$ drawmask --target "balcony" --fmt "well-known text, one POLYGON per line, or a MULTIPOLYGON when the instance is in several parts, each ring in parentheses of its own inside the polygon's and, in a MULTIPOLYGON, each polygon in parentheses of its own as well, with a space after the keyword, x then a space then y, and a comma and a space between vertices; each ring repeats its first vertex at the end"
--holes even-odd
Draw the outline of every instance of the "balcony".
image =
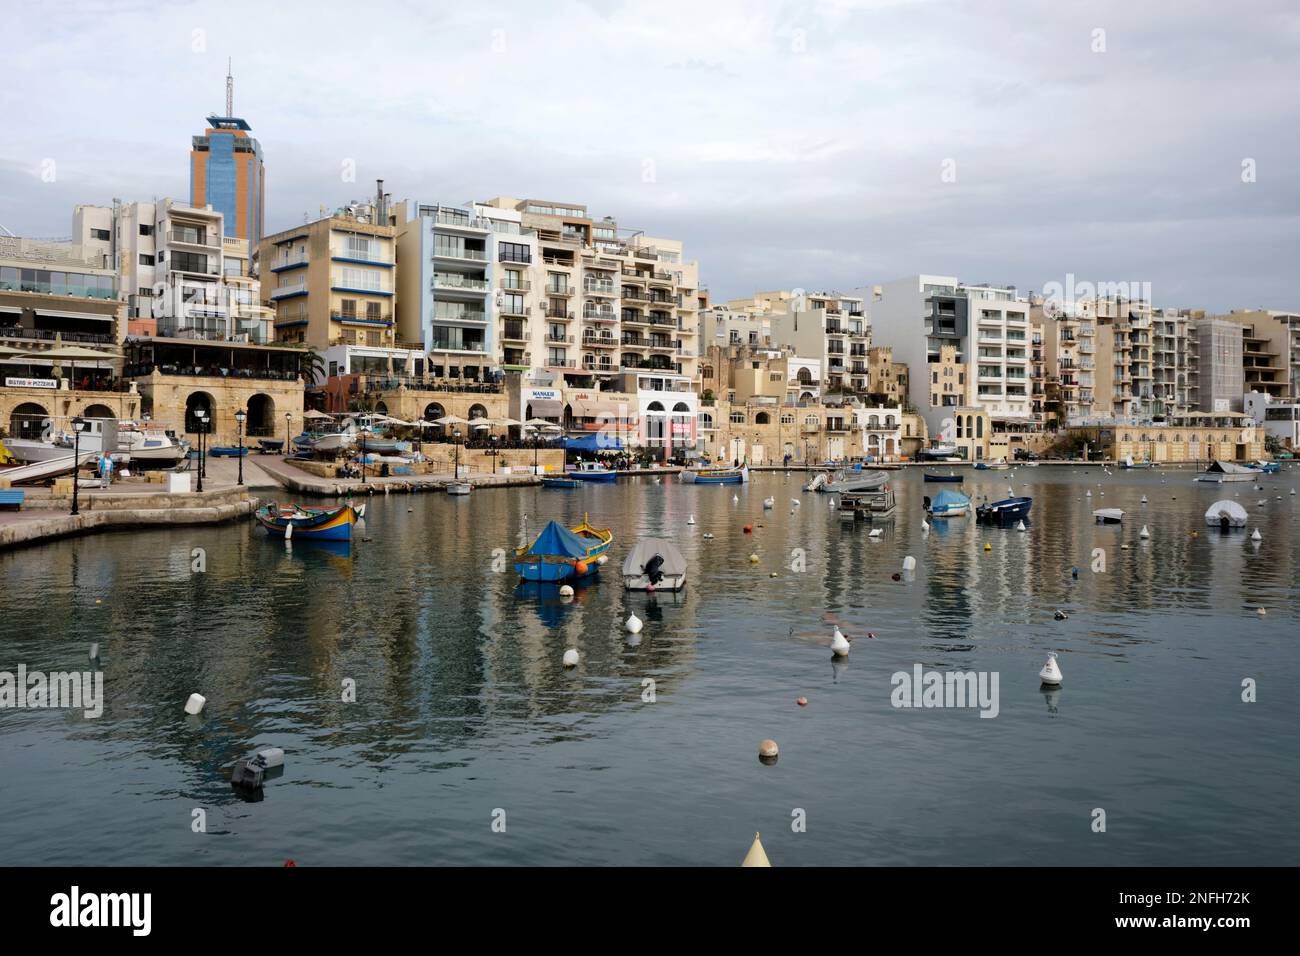
POLYGON ((491 223, 488 218, 458 214, 450 210, 439 209, 434 217, 434 221, 439 225, 484 232, 491 230, 491 223))
POLYGON ((486 321, 486 314, 484 310, 478 309, 448 310, 435 310, 432 317, 434 322, 471 322, 480 323, 486 321))
POLYGON ((221 237, 215 234, 188 230, 173 230, 166 232, 167 243, 172 244, 180 244, 200 247, 206 249, 220 248, 221 244, 221 237))
POLYGON ((545 296, 558 297, 571 297, 575 292, 574 287, 566 285, 548 285, 544 289, 545 296))
POLYGON ((505 322, 501 336, 502 342, 519 342, 526 343, 529 338, 527 323, 505 322))
POLYGON ((276 260, 271 267, 270 272, 275 273, 307 265, 309 261, 308 256, 304 253, 296 253, 291 255, 283 256, 276 260))
POLYGON ((543 314, 546 319, 554 321, 572 321, 575 317, 573 312, 560 309, 554 309, 546 307, 543 314))
POLYGON ((591 296, 616 297, 618 294, 617 287, 611 282, 606 283, 590 282, 584 282, 583 287, 583 294, 591 296))
POLYGON ((575 337, 572 335, 558 334, 549 331, 545 337, 546 344, 575 344, 575 337))
POLYGON ((607 348, 617 348, 619 345, 619 340, 612 336, 602 336, 584 335, 582 341, 583 347, 607 348))
POLYGON ((588 307, 583 309, 583 319, 587 321, 607 321, 612 322, 617 321, 618 317, 613 308, 596 308, 588 307))
POLYGON ((622 298, 627 301, 650 302, 649 294, 643 290, 638 289, 634 287, 624 286, 622 289, 622 298))
POLYGON ((273 300, 291 297, 297 295, 306 294, 307 288, 306 279, 294 283, 280 286, 272 290, 269 297, 273 300))
POLYGON ((460 261, 484 263, 488 262, 486 250, 464 247, 435 245, 433 252, 433 258, 460 261))
POLYGON ((488 280, 469 277, 458 273, 435 273, 434 277, 431 282, 431 289, 438 290, 463 291, 477 293, 486 293, 489 289, 488 280))
POLYGON ((523 279, 512 280, 503 276, 500 281, 498 286, 501 291, 506 292, 528 293, 532 287, 531 280, 523 279))

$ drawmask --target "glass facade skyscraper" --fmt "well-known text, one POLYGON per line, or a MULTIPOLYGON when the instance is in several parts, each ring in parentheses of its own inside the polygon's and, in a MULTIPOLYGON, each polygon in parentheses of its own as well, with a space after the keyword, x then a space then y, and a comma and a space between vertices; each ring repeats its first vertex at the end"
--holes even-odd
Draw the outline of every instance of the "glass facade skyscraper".
POLYGON ((202 136, 193 137, 191 159, 191 205, 198 207, 209 205, 224 215, 224 235, 248 239, 251 251, 256 250, 264 228, 265 173, 260 145, 250 134, 251 128, 245 120, 235 117, 208 116, 209 127, 202 136))

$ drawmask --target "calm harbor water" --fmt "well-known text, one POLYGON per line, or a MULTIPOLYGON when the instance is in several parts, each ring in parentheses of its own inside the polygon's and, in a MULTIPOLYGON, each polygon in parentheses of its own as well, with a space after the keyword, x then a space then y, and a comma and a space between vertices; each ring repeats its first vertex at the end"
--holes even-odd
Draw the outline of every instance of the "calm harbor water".
POLYGON ((1262 478, 1262 485, 1194 485, 1191 470, 1115 473, 1046 467, 967 474, 966 492, 1001 497, 1008 483, 1035 500, 1028 532, 982 528, 963 518, 921 534, 921 496, 952 485, 923 485, 918 471, 893 476, 901 508, 879 541, 841 522, 823 495, 802 492, 803 474, 763 474, 741 489, 634 480, 571 491, 520 489, 374 499, 350 556, 297 541, 290 550, 250 524, 101 535, 0 555, 0 670, 84 670, 90 643, 101 643, 106 711, 94 721, 66 711, 0 710, 0 864, 413 864, 738 864, 758 829, 774 865, 1033 864, 1291 864, 1300 848, 1293 810, 1300 785, 1296 586, 1300 554, 1300 471, 1262 478), (494 573, 493 553, 553 516, 576 521, 586 511, 617 535, 603 578, 568 603, 519 589, 513 572, 494 573), (927 669, 998 672, 999 716, 981 720, 974 709, 894 709, 890 676, 920 663, 927 669), (640 535, 670 536, 689 559, 691 582, 680 597, 622 592, 617 567, 640 535), (256 804, 239 799, 228 786, 229 764, 262 743, 284 747, 287 767, 256 804), (1239 496, 1264 540, 1206 529, 1202 515, 1212 500, 1239 496), (1036 678, 1048 651, 1058 651, 1065 685, 1049 694, 1036 678), (846 663, 831 661, 831 619, 857 640, 846 663), (1095 526, 1090 513, 1101 506, 1126 509, 1122 526, 1095 526), (762 766, 756 748, 768 736, 781 745, 779 762, 762 766), (637 642, 621 626, 631 610, 647 621, 637 642), (892 581, 907 554, 918 559, 914 581, 892 581), (181 712, 192 691, 209 698, 201 717, 181 712), (566 672, 560 660, 567 646, 580 648, 582 665, 566 672), (1243 678, 1258 680, 1258 703, 1241 702, 1243 678), (207 810, 207 834, 191 832, 193 808, 207 810), (806 810, 807 832, 791 832, 793 809, 806 810), (1107 833, 1091 832, 1096 807, 1106 810, 1107 833), (356 703, 341 702, 343 680, 356 680, 356 703), (193 548, 206 552, 206 572, 191 571, 193 548), (805 550, 806 572, 790 570, 794 548, 805 550), (506 833, 491 830, 495 809, 505 809, 506 833), (654 680, 655 701, 643 701, 643 679, 654 680), (1107 570, 1090 570, 1099 547, 1107 570))

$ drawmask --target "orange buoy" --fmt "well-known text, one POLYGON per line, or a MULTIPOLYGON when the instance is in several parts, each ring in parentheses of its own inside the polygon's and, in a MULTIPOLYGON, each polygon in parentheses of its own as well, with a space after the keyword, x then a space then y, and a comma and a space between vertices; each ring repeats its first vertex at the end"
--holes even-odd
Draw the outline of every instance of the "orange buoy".
POLYGON ((588 565, 582 561, 575 562, 575 570, 578 575, 585 575, 588 571, 588 565))
POLYGON ((751 525, 743 525, 743 532, 746 534, 751 534, 753 529, 751 525))
POLYGON ((797 700, 797 704, 802 707, 807 705, 808 702, 806 697, 799 697, 797 700))

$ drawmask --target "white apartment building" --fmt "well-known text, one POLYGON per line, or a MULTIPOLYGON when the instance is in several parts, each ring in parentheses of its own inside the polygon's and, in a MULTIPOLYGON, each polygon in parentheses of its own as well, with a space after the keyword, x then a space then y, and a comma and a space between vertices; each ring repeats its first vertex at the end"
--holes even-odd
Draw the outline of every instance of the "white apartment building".
POLYGON ((1264 430, 1265 434, 1276 438, 1290 451, 1300 448, 1300 400, 1292 399, 1279 400, 1265 392, 1252 390, 1245 393, 1243 401, 1245 414, 1251 416, 1264 430))
POLYGON ((719 305, 700 312, 699 342, 702 355, 707 355, 709 346, 747 345, 754 347, 768 347, 774 344, 772 318, 763 311, 735 311, 725 305, 719 305))
POLYGON ((993 422, 1012 427, 1032 423, 1030 302, 1018 296, 1014 288, 963 284, 953 276, 918 274, 862 289, 874 334, 893 348, 893 359, 909 366, 908 400, 926 420, 931 435, 945 435, 952 429, 944 427, 966 394, 993 422), (938 391, 935 378, 957 378, 953 390, 938 391), (944 346, 951 348, 952 362, 944 362, 944 346), (942 366, 945 375, 939 375, 934 367, 942 366))
POLYGON ((584 206, 498 197, 464 206, 399 203, 392 210, 399 255, 398 331, 402 340, 423 343, 432 372, 476 379, 503 370, 534 372, 562 387, 611 390, 622 373, 644 369, 692 383, 698 378, 699 299, 698 264, 683 260, 681 242, 626 233, 611 219, 592 221, 584 206))
POLYGON ((106 265, 118 272, 120 292, 126 303, 128 334, 264 342, 270 339, 270 312, 260 303, 260 284, 251 271, 247 240, 223 238, 222 214, 209 207, 196 208, 168 199, 155 202, 116 203, 113 207, 77 205, 73 217, 73 241, 99 256, 106 265))

